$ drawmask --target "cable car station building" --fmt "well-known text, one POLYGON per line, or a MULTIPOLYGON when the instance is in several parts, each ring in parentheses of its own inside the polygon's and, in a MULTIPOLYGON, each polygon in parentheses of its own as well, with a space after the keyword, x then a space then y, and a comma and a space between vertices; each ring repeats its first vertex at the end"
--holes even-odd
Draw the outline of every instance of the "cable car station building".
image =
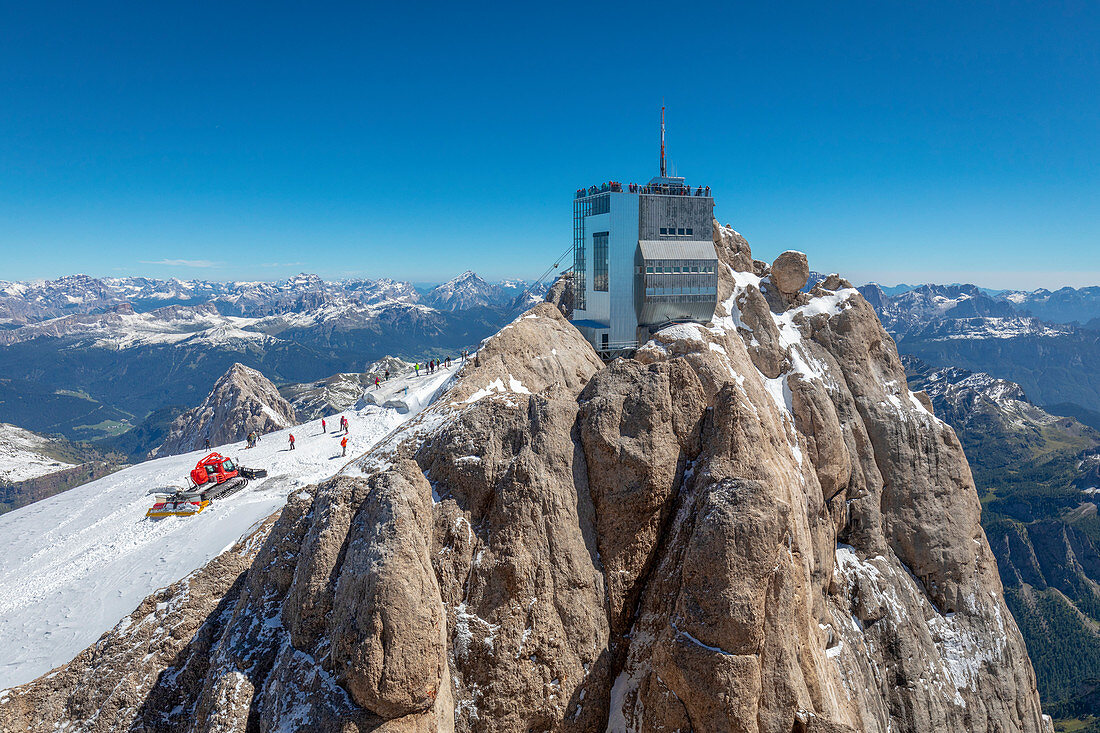
POLYGON ((709 187, 692 190, 683 178, 666 176, 662 125, 661 175, 644 185, 609 183, 576 191, 574 202, 574 309, 572 322, 603 357, 633 349, 661 327, 676 322, 710 322, 717 304, 717 257, 712 238, 713 201, 709 187))

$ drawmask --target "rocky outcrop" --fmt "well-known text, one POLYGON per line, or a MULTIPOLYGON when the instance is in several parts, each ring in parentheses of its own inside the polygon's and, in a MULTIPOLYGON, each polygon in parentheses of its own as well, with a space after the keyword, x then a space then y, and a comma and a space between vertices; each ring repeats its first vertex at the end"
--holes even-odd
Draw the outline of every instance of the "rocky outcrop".
POLYGON ((716 226, 721 302, 711 325, 675 325, 659 332, 630 359, 605 366, 553 303, 540 304, 487 340, 438 401, 309 495, 294 495, 246 575, 214 646, 179 655, 160 677, 178 681, 201 664, 204 672, 177 683, 178 710, 151 698, 141 714, 177 715, 167 730, 277 729, 310 725, 324 730, 435 731, 1020 731, 1045 731, 1031 666, 1004 601, 995 563, 978 521, 980 509, 969 469, 954 432, 909 391, 894 345, 860 294, 833 275, 806 293, 775 291, 739 234, 716 226))
POLYGON ((556 279, 547 292, 545 297, 545 301, 557 306, 563 315, 567 318, 571 318, 574 306, 574 283, 572 273, 564 273, 556 279))
POLYGON ((278 391, 291 404, 298 421, 308 421, 334 415, 344 410, 368 403, 369 392, 374 386, 376 378, 382 381, 413 372, 414 364, 393 356, 387 356, 369 365, 363 373, 339 373, 317 382, 282 385, 278 391))
POLYGON ((167 456, 203 448, 207 439, 212 447, 243 440, 252 430, 262 434, 296 425, 297 419, 294 408, 282 396, 277 388, 258 371, 236 363, 216 383, 213 389, 202 404, 180 415, 172 424, 164 443, 153 452, 153 456, 167 456))

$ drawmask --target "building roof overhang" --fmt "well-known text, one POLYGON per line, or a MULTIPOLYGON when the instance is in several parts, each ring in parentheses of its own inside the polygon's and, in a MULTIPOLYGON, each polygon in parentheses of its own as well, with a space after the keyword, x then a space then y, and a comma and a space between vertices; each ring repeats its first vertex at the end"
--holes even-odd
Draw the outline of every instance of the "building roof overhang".
POLYGON ((713 242, 709 240, 640 240, 639 245, 643 259, 650 260, 666 259, 693 260, 706 260, 717 261, 717 254, 713 242))

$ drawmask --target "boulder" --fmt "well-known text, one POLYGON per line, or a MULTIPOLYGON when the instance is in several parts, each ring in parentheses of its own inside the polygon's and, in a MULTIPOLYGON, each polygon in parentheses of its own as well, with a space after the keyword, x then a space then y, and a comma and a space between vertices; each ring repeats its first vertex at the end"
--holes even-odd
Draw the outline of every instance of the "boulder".
POLYGON ((771 280, 780 292, 787 296, 797 293, 807 284, 810 273, 807 256, 802 252, 790 250, 779 255, 771 265, 771 280))

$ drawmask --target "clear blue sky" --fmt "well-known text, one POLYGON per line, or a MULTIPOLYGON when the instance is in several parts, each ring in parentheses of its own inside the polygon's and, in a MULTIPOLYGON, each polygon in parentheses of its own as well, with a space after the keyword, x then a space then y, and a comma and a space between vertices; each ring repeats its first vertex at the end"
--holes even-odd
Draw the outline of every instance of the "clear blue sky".
POLYGON ((84 3, 4 3, 0 20, 0 279, 51 277, 69 273, 272 279, 305 269, 328 277, 384 275, 419 281, 443 279, 469 267, 489 277, 536 275, 570 244, 572 191, 602 180, 644 181, 657 172, 657 114, 662 97, 667 102, 669 154, 678 172, 715 190, 718 217, 746 235, 760 259, 793 247, 806 251, 815 270, 838 271, 858 281, 975 281, 994 288, 1100 284, 1100 4, 1089 2, 761 3, 387 4, 84 3))

